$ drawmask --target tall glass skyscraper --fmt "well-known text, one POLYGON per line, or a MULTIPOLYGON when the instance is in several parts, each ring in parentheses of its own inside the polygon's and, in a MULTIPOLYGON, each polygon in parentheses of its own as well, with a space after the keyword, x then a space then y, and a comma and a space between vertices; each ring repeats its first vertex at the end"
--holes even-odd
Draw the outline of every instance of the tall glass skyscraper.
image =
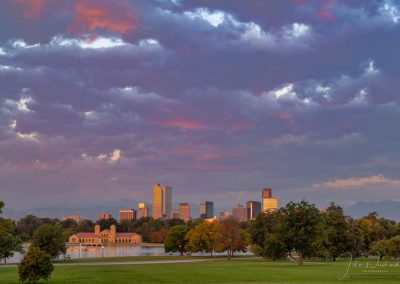
POLYGON ((153 217, 154 219, 163 218, 171 218, 172 216, 172 187, 168 186, 162 186, 159 184, 154 184, 153 187, 153 217))
POLYGON ((214 216, 214 206, 212 201, 202 201, 200 204, 200 218, 206 219, 215 217, 214 216))

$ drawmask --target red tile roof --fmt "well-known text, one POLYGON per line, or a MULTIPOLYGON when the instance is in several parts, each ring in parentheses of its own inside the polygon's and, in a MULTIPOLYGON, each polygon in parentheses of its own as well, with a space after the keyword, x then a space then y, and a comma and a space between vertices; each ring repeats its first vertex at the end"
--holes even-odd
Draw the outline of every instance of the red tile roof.
POLYGON ((76 233, 75 235, 79 238, 101 238, 101 237, 96 235, 95 233, 87 232, 82 232, 80 233, 76 233))

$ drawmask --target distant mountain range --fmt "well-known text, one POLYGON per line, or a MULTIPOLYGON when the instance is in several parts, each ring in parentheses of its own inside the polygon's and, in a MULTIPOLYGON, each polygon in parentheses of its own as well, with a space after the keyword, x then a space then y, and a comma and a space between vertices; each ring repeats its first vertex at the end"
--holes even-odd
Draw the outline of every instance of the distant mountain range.
MULTIPOLYGON (((93 205, 89 206, 72 208, 70 207, 52 207, 42 208, 20 209, 14 209, 5 207, 3 217, 11 218, 16 220, 28 214, 32 214, 40 217, 61 218, 67 215, 77 215, 86 219, 96 220, 99 213, 104 212, 111 213, 114 218, 118 218, 118 211, 121 209, 136 208, 137 202, 133 200, 122 200, 104 205, 93 205)), ((382 201, 378 202, 358 202, 349 207, 345 208, 344 209, 345 214, 355 218, 359 218, 367 215, 371 212, 377 212, 379 216, 398 221, 400 221, 400 202, 394 201, 382 201)), ((198 204, 191 204, 191 213, 194 217, 198 216, 198 204)), ((215 213, 221 210, 219 208, 215 208, 215 213)), ((178 207, 178 204, 173 204, 174 209, 178 207)))
POLYGON ((400 202, 396 201, 381 201, 379 202, 358 202, 349 207, 344 209, 345 213, 355 218, 358 218, 366 215, 371 212, 377 212, 380 217, 384 217, 388 219, 392 219, 400 222, 400 202))

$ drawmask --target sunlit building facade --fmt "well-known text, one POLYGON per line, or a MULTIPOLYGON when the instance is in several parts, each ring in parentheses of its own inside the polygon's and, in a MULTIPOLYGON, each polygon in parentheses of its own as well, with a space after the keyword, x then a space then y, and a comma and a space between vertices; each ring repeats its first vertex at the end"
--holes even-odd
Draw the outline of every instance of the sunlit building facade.
POLYGON ((278 206, 278 199, 274 198, 272 198, 272 189, 270 188, 264 188, 262 191, 262 212, 273 212, 277 210, 278 206))
POLYGON ((96 224, 94 232, 83 232, 74 234, 69 237, 69 243, 74 244, 80 243, 81 244, 91 246, 99 246, 103 244, 111 243, 126 244, 140 244, 142 241, 142 236, 136 233, 116 233, 116 225, 111 225, 110 229, 106 229, 100 232, 100 226, 96 224))
POLYGON ((129 221, 136 220, 136 210, 132 209, 127 209, 129 210, 120 210, 119 213, 119 221, 129 221))
POLYGON ((154 219, 163 218, 171 218, 172 216, 172 187, 168 186, 162 186, 159 184, 154 184, 153 187, 153 217, 154 219))
POLYGON ((145 203, 144 202, 140 202, 138 205, 138 219, 143 218, 145 218, 149 216, 148 211, 148 209, 145 203))
POLYGON ((188 203, 180 203, 179 206, 179 218, 186 222, 188 222, 190 219, 190 204, 188 203))

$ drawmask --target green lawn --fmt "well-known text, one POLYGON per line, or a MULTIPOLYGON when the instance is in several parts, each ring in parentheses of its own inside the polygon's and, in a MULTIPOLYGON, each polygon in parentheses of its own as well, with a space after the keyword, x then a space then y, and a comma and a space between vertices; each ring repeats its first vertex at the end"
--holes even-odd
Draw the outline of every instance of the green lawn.
MULTIPOLYGON (((219 260, 196 263, 162 264, 132 265, 92 266, 56 267, 52 277, 48 283, 63 283, 67 284, 80 283, 110 283, 114 284, 133 283, 188 283, 192 284, 201 283, 336 283, 340 282, 349 283, 399 283, 399 279, 389 280, 379 280, 381 279, 369 280, 363 279, 359 280, 349 279, 342 281, 338 281, 337 275, 342 267, 328 263, 307 263, 302 267, 297 266, 292 263, 284 261, 278 262, 271 262, 255 259, 238 259, 230 261, 224 260, 219 260)), ((0 268, 0 284, 18 283, 17 278, 17 268, 0 268)), ((400 267, 398 267, 396 273, 400 271, 400 267)))

